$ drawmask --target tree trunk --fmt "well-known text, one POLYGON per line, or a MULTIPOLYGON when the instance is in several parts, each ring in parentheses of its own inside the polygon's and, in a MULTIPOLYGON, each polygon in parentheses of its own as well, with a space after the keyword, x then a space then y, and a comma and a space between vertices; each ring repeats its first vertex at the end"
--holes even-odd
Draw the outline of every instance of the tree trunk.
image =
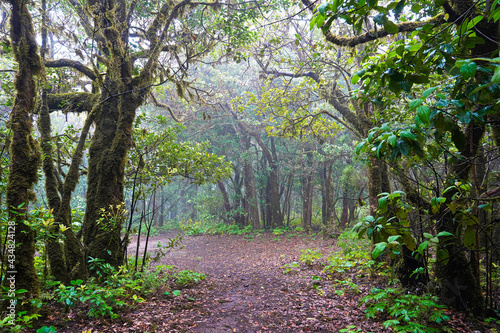
POLYGON ((302 196, 302 226, 306 232, 310 232, 312 227, 312 197, 314 184, 313 183, 313 176, 314 175, 310 174, 305 176, 303 181, 302 196))
MULTIPOLYGON (((482 314, 484 310, 484 300, 479 282, 474 273, 474 269, 466 255, 465 248, 461 242, 457 241, 444 245, 439 243, 438 251, 443 250, 447 251, 450 259, 436 262, 436 275, 441 283, 441 298, 446 304, 451 305, 455 308, 465 310, 477 315, 482 314)), ((465 132, 467 138, 465 146, 462 151, 462 155, 470 161, 476 156, 485 131, 485 125, 471 122, 467 127, 465 132)), ((457 231, 456 215, 452 213, 445 206, 441 210, 436 220, 440 222, 435 226, 438 232, 446 231, 456 235, 458 240, 461 238, 460 230, 457 231)), ((454 180, 459 179, 467 180, 469 178, 471 169, 471 163, 464 163, 460 161, 450 166, 450 179, 454 180)), ((451 190, 443 194, 449 202, 453 202, 452 198, 459 190, 451 190)))
POLYGON ((14 104, 10 117, 10 128, 12 132, 12 137, 10 145, 10 158, 9 173, 6 191, 6 203, 9 213, 9 219, 7 235, 8 242, 7 271, 2 284, 7 290, 8 297, 4 302, 2 308, 15 318, 16 312, 23 311, 31 312, 33 308, 30 303, 30 299, 38 297, 39 293, 38 278, 35 269, 34 261, 35 255, 35 232, 23 222, 28 219, 28 206, 30 201, 34 199, 33 186, 37 180, 37 173, 41 158, 38 145, 32 136, 32 124, 31 113, 35 110, 36 88, 34 77, 42 72, 42 63, 38 53, 32 19, 25 1, 17 0, 10 1, 12 8, 10 23, 11 27, 10 35, 16 60, 18 64, 18 71, 14 82, 16 93, 14 104), (15 306, 9 300, 15 298, 14 290, 26 289, 25 298, 15 306))
POLYGON ((322 193, 322 218, 323 226, 328 229, 333 225, 333 215, 334 195, 332 173, 333 160, 326 160, 323 165, 322 179, 322 187, 321 185, 322 193))
POLYGON ((83 239, 88 251, 87 256, 103 259, 108 263, 116 267, 122 264, 124 249, 121 245, 120 233, 124 222, 123 216, 119 216, 113 220, 102 221, 102 212, 109 212, 113 215, 117 215, 120 205, 124 204, 124 171, 127 154, 132 143, 132 129, 136 108, 141 104, 128 94, 122 94, 123 91, 133 91, 132 87, 121 87, 117 81, 107 79, 101 100, 101 109, 96 118, 95 133, 89 151, 89 165, 87 199, 87 207, 84 220, 83 231, 83 239))
POLYGON ((222 195, 223 199, 223 203, 224 210, 223 219, 227 224, 229 221, 229 217, 231 213, 231 206, 229 201, 229 197, 225 186, 223 182, 219 180, 218 179, 217 184, 217 185, 222 195))
POLYGON ((346 228, 348 222, 349 210, 349 199, 348 194, 349 196, 349 185, 347 182, 345 185, 342 201, 342 212, 340 224, 340 229, 343 230, 346 228))
POLYGON ((261 148, 263 152, 270 169, 268 181, 268 201, 267 201, 271 224, 272 227, 279 227, 283 226, 283 219, 281 211, 280 198, 278 177, 278 173, 277 156, 274 144, 274 140, 272 137, 270 138, 271 144, 271 150, 266 146, 258 134, 252 134, 261 148))
MULTIPOLYGON (((255 184, 254 172, 252 162, 249 158, 244 158, 243 163, 244 180, 245 200, 246 207, 245 212, 247 216, 248 222, 255 230, 261 229, 260 223, 260 219, 258 207, 257 194, 255 184)), ((242 147, 248 156, 249 155, 250 143, 250 137, 242 133, 240 141, 242 147)))

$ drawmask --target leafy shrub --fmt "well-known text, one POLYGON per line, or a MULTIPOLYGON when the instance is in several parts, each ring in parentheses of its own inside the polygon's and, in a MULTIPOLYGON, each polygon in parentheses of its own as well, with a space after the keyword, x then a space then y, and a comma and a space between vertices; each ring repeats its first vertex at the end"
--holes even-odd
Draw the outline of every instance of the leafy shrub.
POLYGON ((316 249, 302 249, 304 250, 300 250, 301 254, 300 257, 300 261, 309 266, 311 266, 318 262, 317 261, 323 257, 323 254, 316 249))
POLYGON ((284 269, 283 272, 283 274, 290 274, 295 273, 299 270, 298 269, 300 266, 298 262, 291 262, 293 263, 289 263, 282 266, 281 268, 284 269))
MULTIPOLYGON (((150 237, 159 235, 159 231, 154 225, 150 227, 149 235, 150 237)), ((147 234, 147 229, 145 232, 146 236, 147 234)))
POLYGON ((299 233, 304 231, 304 228, 300 226, 296 226, 295 228, 295 232, 299 233))
POLYGON ((338 280, 334 281, 336 282, 334 286, 333 287, 335 290, 335 294, 340 295, 342 295, 347 292, 350 293, 356 294, 360 294, 361 292, 359 285, 358 285, 350 280, 338 280))
POLYGON ((185 288, 190 287, 201 281, 205 279, 205 274, 192 271, 188 270, 184 270, 184 271, 177 272, 174 276, 175 281, 178 286, 181 287, 185 288))
MULTIPOLYGON (((107 264, 103 263, 101 259, 90 258, 89 265, 96 274, 88 280, 84 285, 82 280, 71 281, 70 286, 60 285, 55 289, 54 294, 57 301, 64 304, 66 310, 80 303, 89 305, 88 315, 91 317, 101 317, 108 316, 112 318, 116 318, 120 316, 115 312, 120 308, 145 301, 143 296, 146 296, 168 283, 174 277, 186 284, 195 278, 189 278, 186 274, 181 272, 174 274, 174 267, 167 265, 158 265, 144 272, 131 273, 123 266, 117 269, 107 264)), ((192 272, 193 277, 200 273, 192 272)))
POLYGON ((437 296, 424 295, 420 296, 406 293, 402 290, 394 288, 381 289, 373 288, 370 294, 360 299, 360 303, 366 304, 366 316, 373 319, 377 318, 384 319, 383 326, 387 329, 391 328, 394 332, 413 332, 417 333, 438 332, 442 332, 443 328, 439 326, 450 319, 445 313, 445 306, 437 303, 437 296))
POLYGON ((289 230, 289 228, 285 226, 286 227, 282 227, 273 229, 272 233, 277 236, 278 236, 283 234, 289 230))
POLYGON ((337 245, 342 248, 344 254, 352 254, 350 253, 358 254, 362 257, 366 257, 370 253, 371 249, 371 244, 369 240, 365 238, 359 238, 358 234, 352 230, 348 230, 343 232, 337 239, 337 245))

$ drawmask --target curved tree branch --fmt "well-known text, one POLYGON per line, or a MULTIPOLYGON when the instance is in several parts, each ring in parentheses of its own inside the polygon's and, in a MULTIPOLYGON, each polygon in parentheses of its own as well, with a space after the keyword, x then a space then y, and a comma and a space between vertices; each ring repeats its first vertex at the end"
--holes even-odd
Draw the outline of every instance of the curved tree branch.
POLYGON ((418 28, 423 26, 427 24, 440 25, 446 23, 444 14, 439 14, 434 17, 426 21, 420 22, 403 22, 395 25, 398 27, 398 31, 394 33, 390 33, 383 28, 376 30, 371 30, 363 34, 357 36, 349 37, 345 37, 337 36, 333 34, 329 31, 324 32, 326 40, 336 45, 341 46, 347 46, 352 47, 372 41, 392 35, 403 32, 409 32, 414 31, 418 28))
POLYGON ((46 60, 45 63, 45 67, 56 68, 66 67, 70 67, 75 69, 84 74, 92 80, 96 80, 97 76, 95 72, 90 68, 81 63, 81 62, 69 59, 59 59, 57 60, 46 60))
MULTIPOLYGON (((345 37, 334 35, 330 30, 322 32, 324 35, 327 41, 339 46, 347 46, 352 47, 392 35, 403 32, 409 32, 414 31, 418 28, 428 24, 441 25, 447 22, 444 14, 439 14, 425 21, 419 22, 403 22, 396 24, 398 31, 394 33, 389 32, 383 28, 372 30, 360 35, 351 37, 345 37)), ((309 0, 301 0, 304 5, 312 12, 315 12, 314 7, 314 3, 309 0)))
POLYGON ((182 123, 184 119, 182 118, 177 118, 170 106, 166 104, 160 102, 152 92, 151 91, 150 95, 152 99, 154 105, 162 108, 166 109, 174 120, 175 121, 179 123, 182 123))

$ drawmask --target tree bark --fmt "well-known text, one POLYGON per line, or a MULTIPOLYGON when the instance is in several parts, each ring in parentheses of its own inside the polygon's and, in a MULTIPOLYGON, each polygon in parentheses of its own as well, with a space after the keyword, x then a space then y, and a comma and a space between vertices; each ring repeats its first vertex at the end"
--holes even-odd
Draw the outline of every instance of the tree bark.
POLYGON ((257 194, 255 184, 254 170, 253 169, 252 162, 249 158, 250 150, 250 138, 245 133, 241 133, 240 144, 247 156, 243 157, 244 188, 245 194, 245 212, 247 216, 248 224, 252 225, 253 229, 257 230, 261 228, 260 223, 260 219, 258 205, 257 194))
MULTIPOLYGON (((6 203, 9 213, 7 272, 2 284, 8 291, 9 297, 5 300, 2 306, 5 311, 11 304, 10 299, 15 297, 11 294, 16 290, 25 289, 27 297, 21 302, 14 306, 14 318, 17 312, 34 310, 30 303, 30 299, 38 297, 39 293, 38 278, 35 269, 34 261, 35 255, 35 232, 23 221, 28 220, 28 204, 34 199, 33 186, 37 180, 37 173, 41 158, 38 145, 32 136, 33 129, 31 116, 35 108, 36 89, 35 76, 41 73, 43 69, 36 42, 32 19, 25 1, 17 0, 10 1, 12 9, 10 21, 11 27, 10 35, 16 60, 20 66, 14 82, 16 93, 14 104, 10 117, 10 127, 12 131, 12 137, 10 145, 10 156, 9 173, 6 192, 6 203)), ((12 314, 11 308, 8 312, 12 314)))
POLYGON ((267 203, 269 208, 270 220, 272 227, 279 227, 283 226, 283 220, 280 203, 280 198, 278 176, 278 168, 276 151, 274 147, 274 140, 272 137, 270 138, 271 144, 271 150, 267 147, 261 138, 259 134, 252 133, 251 135, 255 138, 258 144, 261 148, 263 152, 270 169, 268 181, 268 201, 267 203))
POLYGON ((217 185, 222 195, 223 199, 223 203, 225 213, 222 218, 227 224, 229 221, 229 217, 231 213, 231 206, 229 201, 229 197, 225 186, 223 182, 220 179, 218 182, 217 180, 217 185))

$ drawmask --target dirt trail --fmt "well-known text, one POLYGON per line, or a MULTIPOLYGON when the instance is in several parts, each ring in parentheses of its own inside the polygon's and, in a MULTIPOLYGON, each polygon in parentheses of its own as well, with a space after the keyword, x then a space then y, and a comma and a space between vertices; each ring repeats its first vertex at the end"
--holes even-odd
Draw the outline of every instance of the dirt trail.
MULTIPOLYGON (((358 307, 356 301, 342 301, 334 294, 332 289, 324 288, 321 296, 313 286, 311 276, 321 273, 313 268, 298 269, 296 274, 283 275, 283 265, 294 262, 299 262, 300 250, 308 248, 320 248, 324 254, 334 250, 333 240, 324 241, 318 236, 299 236, 289 237, 264 234, 249 239, 242 236, 197 236, 184 238, 184 248, 175 250, 162 259, 162 264, 174 265, 180 270, 188 269, 204 273, 208 276, 205 281, 191 290, 182 290, 192 299, 198 300, 189 306, 162 305, 170 306, 169 317, 153 329, 158 332, 270 332, 336 332, 352 323, 364 331, 383 332, 376 324, 366 322, 364 314, 358 307)), ((154 237, 150 244, 165 243, 170 235, 154 237)))
MULTIPOLYGON (((206 274, 206 279, 191 288, 182 289, 178 297, 160 290, 143 302, 130 307, 123 307, 119 313, 119 318, 113 319, 104 317, 88 318, 88 305, 83 305, 63 313, 60 306, 55 306, 54 311, 40 326, 56 324, 59 333, 164 332, 220 333, 231 332, 251 333, 270 332, 349 332, 386 332, 381 323, 366 319, 363 309, 359 304, 360 297, 367 294, 374 287, 383 288, 388 283, 374 276, 353 270, 328 276, 323 271, 323 265, 307 266, 300 262, 301 250, 309 248, 321 251, 325 258, 334 251, 338 251, 331 239, 325 241, 315 235, 274 235, 269 233, 250 236, 193 236, 183 238, 183 248, 174 250, 161 259, 161 264, 176 266, 177 270, 192 270, 206 274), (291 273, 284 274, 285 264, 300 263, 294 266, 291 273), (341 283, 346 281, 355 285, 355 290, 341 283)), ((453 319, 452 328, 457 332, 476 332, 463 314, 449 312, 453 319)), ((153 252, 158 242, 164 245, 168 244, 168 237, 174 237, 173 233, 152 237, 147 252, 153 252)), ((130 255, 135 255, 135 242, 133 239, 128 250, 130 255)), ((142 242, 140 253, 144 251, 144 242, 142 242)))

